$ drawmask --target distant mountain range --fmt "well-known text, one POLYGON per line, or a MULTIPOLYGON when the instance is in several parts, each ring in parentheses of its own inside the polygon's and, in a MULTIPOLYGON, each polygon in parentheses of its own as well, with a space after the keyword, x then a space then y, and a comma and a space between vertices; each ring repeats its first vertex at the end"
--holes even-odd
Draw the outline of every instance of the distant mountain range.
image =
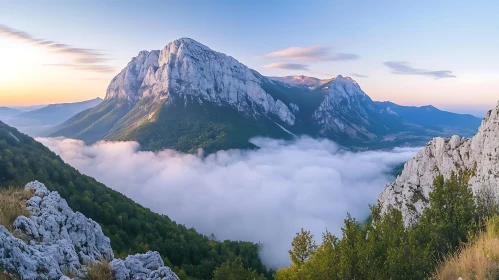
POLYGON ((397 116, 409 123, 415 124, 423 127, 437 131, 442 131, 444 135, 449 135, 456 134, 468 137, 474 135, 477 131, 477 129, 481 122, 481 119, 469 114, 458 114, 440 110, 435 107, 430 105, 417 107, 415 106, 403 106, 390 102, 384 101, 386 102, 375 102, 380 108, 397 116))
POLYGON ((7 107, 2 106, 1 108, 0 106, 0 119, 11 117, 20 114, 21 112, 23 112, 18 109, 7 107))
POLYGON ((28 111, 17 115, 18 118, 31 119, 39 120, 41 122, 45 124, 60 124, 72 117, 80 112, 93 107, 99 104, 103 100, 100 98, 95 98, 95 99, 79 102, 71 103, 51 104, 36 110, 28 111))
POLYGON ((90 144, 99 140, 134 140, 139 142, 145 150, 155 150, 169 148, 193 153, 200 148, 210 151, 223 149, 252 147, 248 140, 256 135, 287 139, 300 135, 329 138, 346 146, 358 148, 387 147, 411 144, 416 145, 424 143, 432 137, 456 133, 471 134, 478 128, 481 119, 468 115, 461 115, 441 111, 433 107, 408 107, 386 102, 374 102, 352 78, 340 76, 327 80, 303 76, 289 77, 266 77, 240 63, 236 59, 213 50, 191 39, 183 38, 170 43, 162 50, 142 51, 112 80, 107 90, 105 100, 97 106, 79 113, 58 127, 52 136, 62 136, 81 139, 90 144))
POLYGON ((301 75, 297 76, 293 76, 275 77, 267 77, 273 80, 281 82, 292 86, 303 87, 307 88, 311 90, 316 88, 321 85, 326 83, 332 80, 333 79, 328 79, 322 80, 314 77, 310 77, 301 75))
POLYGON ((32 106, 27 109, 21 108, 0 107, 0 119, 11 125, 32 136, 46 136, 51 132, 54 127, 62 123, 80 112, 98 105, 103 100, 100 98, 96 98, 91 100, 72 103, 51 104, 44 106, 32 106))

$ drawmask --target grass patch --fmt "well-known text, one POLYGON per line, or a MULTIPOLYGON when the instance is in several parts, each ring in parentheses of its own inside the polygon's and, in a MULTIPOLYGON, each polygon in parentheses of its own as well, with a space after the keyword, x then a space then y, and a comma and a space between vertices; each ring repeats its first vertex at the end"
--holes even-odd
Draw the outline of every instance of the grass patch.
POLYGON ((440 266, 432 279, 438 280, 457 279, 460 277, 467 280, 492 279, 499 279, 499 216, 495 216, 487 222, 486 230, 479 235, 474 241, 467 244, 458 252, 445 260, 440 266))
POLYGON ((88 267, 88 280, 113 280, 114 278, 113 274, 108 262, 106 261, 102 261, 104 262, 98 263, 88 267))
POLYGON ((4 272, 1 272, 0 270, 0 280, 11 280, 15 279, 13 278, 8 274, 4 272))
POLYGON ((13 231, 12 224, 18 216, 24 216, 29 217, 29 213, 26 207, 26 201, 32 197, 32 193, 24 188, 15 188, 11 187, 4 189, 0 189, 0 225, 4 226, 11 232, 13 231))

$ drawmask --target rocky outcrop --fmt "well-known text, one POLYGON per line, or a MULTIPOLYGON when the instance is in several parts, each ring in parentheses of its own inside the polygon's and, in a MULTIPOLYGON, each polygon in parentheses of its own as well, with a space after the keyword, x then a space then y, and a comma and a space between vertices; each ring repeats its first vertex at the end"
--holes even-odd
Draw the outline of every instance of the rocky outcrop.
POLYGON ((405 224, 409 225, 416 221, 428 203, 429 194, 433 188, 433 181, 437 175, 443 175, 446 179, 454 172, 466 171, 470 176, 469 185, 475 194, 484 193, 498 197, 499 191, 499 102, 496 108, 488 112, 481 125, 477 134, 470 139, 453 136, 449 138, 435 138, 430 142, 412 159, 405 164, 402 174, 393 182, 387 185, 379 197, 379 202, 385 212, 391 206, 402 211, 405 224))
POLYGON ((144 254, 139 254, 128 256, 125 260, 115 259, 109 264, 114 273, 116 280, 139 279, 178 279, 176 275, 172 272, 170 268, 164 266, 163 260, 158 252, 151 252, 151 251, 144 254))
POLYGON ((174 273, 164 265, 158 252, 150 252, 127 257, 125 261, 114 258, 109 238, 104 235, 101 228, 97 223, 78 212, 74 212, 57 192, 51 192, 42 184, 36 181, 27 184, 25 188, 34 194, 26 203, 30 217, 20 216, 13 223, 14 232, 10 233, 4 226, 0 226, 0 267, 6 271, 19 276, 23 279, 68 279, 66 275, 70 275, 77 279, 86 277, 87 268, 101 262, 110 262, 110 266, 117 280, 126 279, 178 279, 174 273))

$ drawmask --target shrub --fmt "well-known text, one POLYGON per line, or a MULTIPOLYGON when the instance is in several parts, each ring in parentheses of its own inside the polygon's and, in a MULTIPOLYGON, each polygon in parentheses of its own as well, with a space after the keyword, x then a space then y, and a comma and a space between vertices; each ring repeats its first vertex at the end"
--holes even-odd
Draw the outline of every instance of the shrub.
POLYGON ((12 280, 17 279, 12 277, 9 274, 2 272, 2 269, 0 269, 0 280, 12 280))
POLYGON ((111 268, 110 267, 108 262, 104 261, 100 263, 98 263, 93 265, 88 268, 88 280, 110 280, 114 279, 111 268))
POLYGON ((499 279, 499 216, 495 216, 489 220, 485 231, 478 235, 476 239, 466 245, 458 252, 448 257, 439 267, 433 278, 435 280, 457 279, 460 277, 463 279, 499 279))

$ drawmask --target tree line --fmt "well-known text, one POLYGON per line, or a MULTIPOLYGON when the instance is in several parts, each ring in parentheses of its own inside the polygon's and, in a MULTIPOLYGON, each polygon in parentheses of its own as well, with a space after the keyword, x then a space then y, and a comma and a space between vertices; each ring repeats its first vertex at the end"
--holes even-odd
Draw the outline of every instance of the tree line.
POLYGON ((437 266, 448 256, 456 251, 483 229, 486 220, 497 213, 497 205, 488 191, 475 197, 468 186, 469 172, 460 172, 460 174, 452 174, 448 180, 439 175, 434 181, 434 188, 429 197, 429 206, 423 212, 416 223, 408 227, 404 226, 401 211, 391 208, 383 215, 379 206, 371 206, 372 220, 363 224, 349 216, 345 219, 341 239, 326 231, 322 236, 322 243, 317 245, 311 232, 302 229, 293 239, 289 253, 293 265, 276 271, 275 278, 279 280, 304 279, 426 279, 432 276, 437 266))

